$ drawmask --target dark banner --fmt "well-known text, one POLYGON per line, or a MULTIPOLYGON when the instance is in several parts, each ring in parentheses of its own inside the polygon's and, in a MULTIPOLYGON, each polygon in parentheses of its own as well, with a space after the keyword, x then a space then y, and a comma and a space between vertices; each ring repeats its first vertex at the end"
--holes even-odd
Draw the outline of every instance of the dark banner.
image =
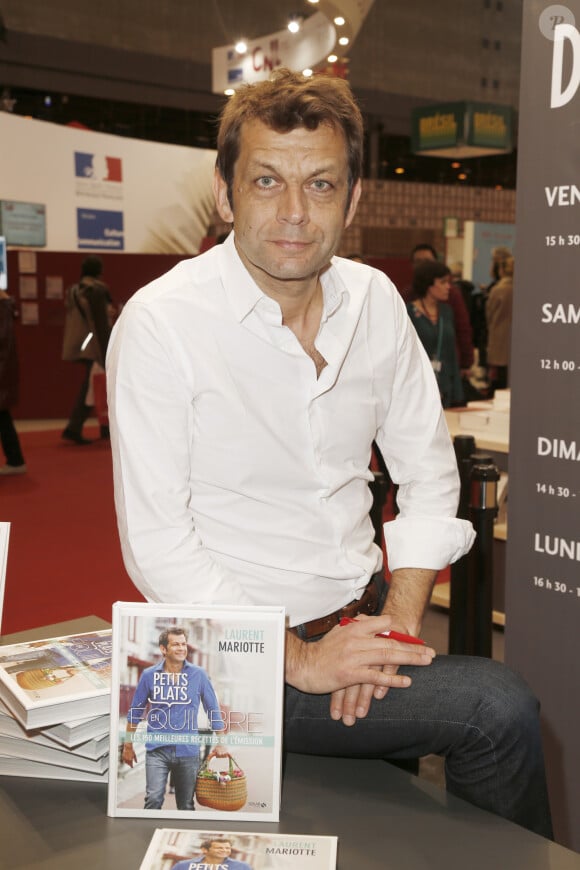
POLYGON ((528 0, 523 5, 523 27, 517 191, 514 310, 510 377, 511 399, 506 606, 506 661, 526 678, 542 702, 550 789, 557 841, 580 852, 580 30, 580 0, 572 0, 564 5, 528 0))

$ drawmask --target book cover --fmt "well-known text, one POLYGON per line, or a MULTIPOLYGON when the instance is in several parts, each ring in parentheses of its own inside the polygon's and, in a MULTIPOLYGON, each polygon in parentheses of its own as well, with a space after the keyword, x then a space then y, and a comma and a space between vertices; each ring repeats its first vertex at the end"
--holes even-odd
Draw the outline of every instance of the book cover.
POLYGON ((231 832, 204 830, 156 829, 139 870, 222 870, 336 870, 337 840, 336 836, 293 835, 247 832, 231 832))
POLYGON ((277 821, 279 817, 285 618, 283 607, 230 608, 221 606, 117 603, 113 608, 113 672, 111 692, 111 735, 108 815, 129 816, 277 821))
POLYGON ((46 727, 84 716, 103 714, 109 712, 111 665, 111 630, 98 631, 7 645, 0 648, 0 698, 26 729, 46 727))

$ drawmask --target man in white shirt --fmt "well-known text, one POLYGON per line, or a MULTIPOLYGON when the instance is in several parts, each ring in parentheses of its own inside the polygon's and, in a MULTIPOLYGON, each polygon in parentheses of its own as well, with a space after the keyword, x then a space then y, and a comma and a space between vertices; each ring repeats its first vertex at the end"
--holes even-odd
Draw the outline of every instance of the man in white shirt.
POLYGON ((140 591, 152 601, 285 605, 288 615, 285 742, 288 749, 319 754, 405 758, 436 752, 446 756, 447 788, 466 799, 549 836, 550 826, 536 700, 516 676, 499 664, 473 658, 437 657, 430 647, 375 636, 389 629, 417 636, 437 571, 470 550, 474 530, 457 518, 458 475, 433 373, 395 288, 381 271, 333 256, 361 197, 362 118, 345 81, 279 72, 274 80, 240 90, 223 110, 214 191, 220 216, 235 226, 227 241, 200 257, 182 263, 137 293, 125 306, 107 355, 117 517, 126 567, 140 591), (385 526, 391 581, 386 602, 380 549, 373 543, 369 462, 374 439, 399 489, 399 517, 385 526), (357 619, 351 625, 338 625, 343 616, 357 619))

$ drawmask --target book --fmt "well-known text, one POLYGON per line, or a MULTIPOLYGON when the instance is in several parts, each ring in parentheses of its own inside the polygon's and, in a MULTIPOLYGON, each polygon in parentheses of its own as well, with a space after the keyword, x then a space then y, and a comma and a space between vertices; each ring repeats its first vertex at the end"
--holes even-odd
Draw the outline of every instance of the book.
POLYGON ((116 603, 113 607, 113 633, 110 765, 108 815, 115 816, 278 821, 280 798, 285 615, 282 607, 235 607, 196 605, 116 603))
POLYGON ((39 730, 26 730, 12 715, 0 701, 0 737, 16 738, 22 742, 21 751, 26 758, 26 744, 34 744, 35 748, 30 757, 35 757, 41 760, 45 760, 38 756, 36 746, 45 747, 50 750, 57 750, 61 753, 67 752, 74 764, 75 758, 97 760, 109 755, 109 737, 108 732, 99 738, 94 738, 78 745, 73 749, 64 747, 50 736, 39 730))
POLYGON ((108 743, 110 726, 110 717, 108 713, 96 717, 77 719, 41 729, 42 733, 53 740, 68 748, 72 748, 92 739, 100 740, 105 737, 108 743))
POLYGON ((32 739, 7 736, 0 734, 0 756, 10 756, 20 760, 27 760, 41 762, 64 768, 84 771, 97 774, 105 774, 109 767, 109 760, 108 753, 96 759, 91 759, 61 748, 47 746, 32 739))
POLYGON ((230 864, 215 862, 229 857, 236 870, 307 870, 336 870, 337 850, 337 836, 330 836, 263 833, 237 831, 232 833, 224 831, 201 830, 156 829, 139 870, 190 870, 228 867, 230 864))
POLYGON ((111 629, 19 643, 0 647, 0 698, 23 726, 27 729, 47 727, 78 718, 108 714, 110 703, 111 648, 111 629))
POLYGON ((0 770, 2 775, 43 779, 52 779, 89 782, 106 784, 108 779, 108 770, 101 774, 69 767, 64 767, 29 759, 0 754, 0 770))
POLYGON ((0 630, 2 625, 3 605, 4 599, 7 564, 10 529, 10 522, 0 522, 0 630))

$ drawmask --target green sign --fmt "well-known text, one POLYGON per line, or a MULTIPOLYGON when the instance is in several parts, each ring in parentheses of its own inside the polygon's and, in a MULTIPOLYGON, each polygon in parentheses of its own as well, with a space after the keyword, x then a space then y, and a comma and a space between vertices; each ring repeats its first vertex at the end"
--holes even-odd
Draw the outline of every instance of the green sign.
POLYGON ((415 109, 412 115, 412 148, 415 153, 452 158, 463 158, 510 152, 513 147, 512 141, 513 111, 511 107, 484 103, 466 102, 457 102, 415 109))

